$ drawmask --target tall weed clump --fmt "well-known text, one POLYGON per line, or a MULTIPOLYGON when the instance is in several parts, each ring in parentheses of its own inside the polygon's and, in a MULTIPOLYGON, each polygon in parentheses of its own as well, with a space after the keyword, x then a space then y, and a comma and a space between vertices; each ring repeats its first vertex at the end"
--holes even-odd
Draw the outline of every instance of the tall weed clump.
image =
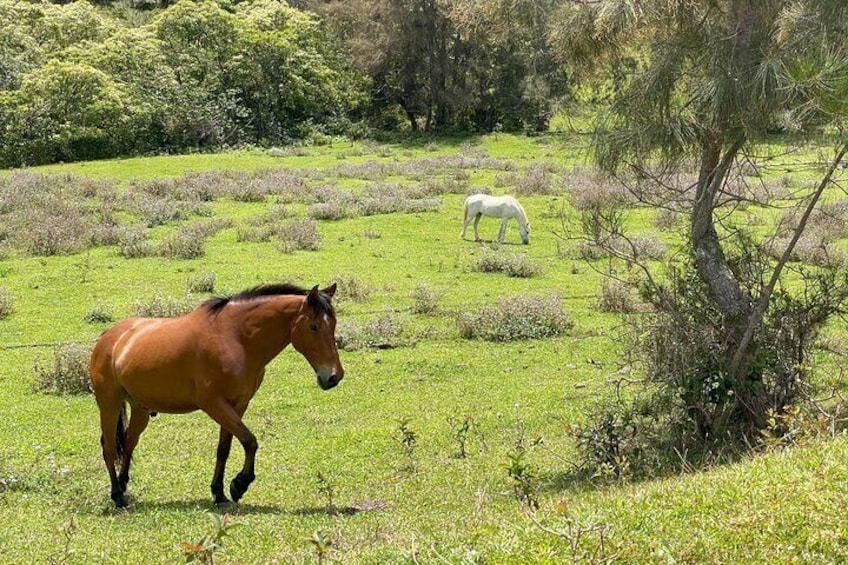
POLYGON ((35 376, 33 387, 34 391, 60 395, 84 394, 92 392, 89 374, 89 363, 91 348, 78 344, 66 344, 55 350, 53 358, 49 360, 38 359, 34 362, 33 369, 35 376))
POLYGON ((0 288, 0 320, 8 317, 15 311, 15 304, 16 296, 5 286, 0 288))
POLYGON ((313 219, 309 218, 303 219, 295 219, 289 220, 281 224, 277 230, 277 234, 280 240, 279 249, 285 253, 289 253, 299 250, 315 250, 319 248, 323 239, 318 230, 317 222, 313 219))
POLYGON ((487 341, 500 342, 528 339, 537 339, 553 337, 564 334, 575 327, 571 317, 562 307, 561 301, 557 297, 548 298, 519 295, 500 298, 496 304, 479 307, 466 306, 457 318, 457 326, 462 337, 469 339, 479 339, 487 341))
POLYGON ((473 262, 471 266, 471 270, 476 272, 491 273, 501 273, 511 277, 522 278, 529 278, 539 274, 543 271, 540 263, 532 259, 527 254, 507 254, 495 249, 489 248, 484 248, 482 252, 473 262))
POLYGON ((196 308, 198 304, 197 300, 190 296, 182 299, 157 295, 149 301, 136 300, 134 307, 137 316, 153 318, 169 318, 182 316, 190 312, 196 308))

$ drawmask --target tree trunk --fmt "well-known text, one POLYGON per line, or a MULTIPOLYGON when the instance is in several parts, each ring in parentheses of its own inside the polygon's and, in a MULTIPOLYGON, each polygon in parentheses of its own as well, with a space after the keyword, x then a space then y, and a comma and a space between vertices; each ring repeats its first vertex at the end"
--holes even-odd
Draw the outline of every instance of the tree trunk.
POLYGON ((717 409, 713 428, 724 428, 728 420, 737 413, 749 424, 761 427, 765 420, 767 406, 760 376, 751 372, 751 364, 756 354, 757 341, 745 342, 744 337, 753 313, 753 301, 748 291, 744 290, 730 268, 715 226, 714 211, 718 201, 718 196, 731 166, 744 141, 740 139, 731 144, 722 154, 723 146, 719 139, 713 137, 704 142, 695 200, 693 204, 690 226, 690 241, 698 274, 710 290, 714 303, 723 316, 727 333, 722 353, 728 364, 726 368, 733 387, 733 397, 723 409, 717 409), (736 358, 741 360, 732 372, 729 361, 736 358), (740 352, 740 345, 746 350, 740 352))

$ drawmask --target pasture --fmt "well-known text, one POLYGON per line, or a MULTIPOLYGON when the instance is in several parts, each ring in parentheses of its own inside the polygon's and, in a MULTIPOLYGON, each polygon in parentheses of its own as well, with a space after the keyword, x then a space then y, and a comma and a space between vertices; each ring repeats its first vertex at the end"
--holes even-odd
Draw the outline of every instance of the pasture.
MULTIPOLYGON (((568 194, 588 178, 588 147, 579 139, 495 135, 472 140, 403 146, 348 142, 298 149, 131 159, 50 166, 27 171, 34 174, 66 174, 98 181, 84 198, 102 216, 105 201, 118 225, 138 227, 147 250, 136 255, 123 233, 108 243, 48 257, 6 248, 0 256, 0 285, 15 297, 13 313, 0 320, 0 560, 5 563, 175 563, 212 528, 211 483, 218 427, 203 413, 154 417, 136 450, 126 510, 116 510, 109 498, 109 482, 100 453, 98 413, 92 396, 35 393, 33 364, 49 362, 57 343, 76 342, 89 346, 113 321, 85 321, 96 310, 117 321, 156 301, 195 304, 210 296, 196 282, 214 274, 213 295, 230 294, 266 282, 291 282, 307 287, 338 283, 337 307, 345 380, 330 392, 321 391, 307 362, 289 347, 272 364, 244 419, 259 440, 255 481, 241 503, 229 511, 235 524, 213 556, 216 563, 414 563, 711 562, 832 563, 845 559, 845 437, 815 438, 789 449, 774 449, 701 471, 627 482, 582 480, 571 428, 614 394, 626 343, 618 337, 624 317, 597 307, 603 279, 562 237, 575 228, 568 194), (463 337, 457 319, 520 295, 565 312, 570 322, 548 338, 494 341, 463 337), (459 239, 463 199, 477 188, 518 196, 531 221, 530 246, 521 245, 515 221, 509 224, 504 245, 492 246, 500 221, 484 217, 479 225, 484 244, 459 239), (176 204, 162 194, 187 178, 212 195, 160 223, 152 220, 144 203, 176 204), (508 469, 520 450, 540 506, 532 518, 520 512, 508 469), (180 228, 216 222, 200 252, 181 257, 180 228), (316 249, 298 248, 268 224, 299 221, 311 215, 317 222, 297 224, 316 249), (515 276, 481 267, 494 257, 513 261, 515 276), (287 174, 252 183, 248 179, 280 168, 287 174)), ((671 253, 680 236, 680 225, 660 230, 651 211, 632 211, 631 227, 671 253)), ((242 449, 234 444, 226 484, 241 465, 242 449)), ((845 328, 835 323, 826 337, 844 344, 845 328)), ((823 355, 824 379, 837 374, 834 360, 823 355)), ((774 184, 807 182, 816 172, 808 171, 774 184)))

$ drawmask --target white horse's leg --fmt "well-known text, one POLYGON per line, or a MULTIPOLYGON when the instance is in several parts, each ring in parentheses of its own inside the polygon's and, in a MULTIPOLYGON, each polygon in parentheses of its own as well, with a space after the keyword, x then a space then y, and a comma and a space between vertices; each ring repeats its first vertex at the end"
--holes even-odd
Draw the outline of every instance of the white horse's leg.
POLYGON ((506 217, 502 218, 501 225, 500 229, 498 233, 498 242, 503 242, 505 236, 508 219, 509 218, 506 217))
POLYGON ((462 229, 460 235, 460 239, 465 239, 466 230, 468 226, 471 222, 473 218, 470 215, 465 218, 462 229))
POLYGON ((474 220, 473 225, 474 231, 475 241, 481 241, 481 239, 478 232, 478 225, 480 220, 482 216, 482 214, 478 212, 474 217, 474 220))

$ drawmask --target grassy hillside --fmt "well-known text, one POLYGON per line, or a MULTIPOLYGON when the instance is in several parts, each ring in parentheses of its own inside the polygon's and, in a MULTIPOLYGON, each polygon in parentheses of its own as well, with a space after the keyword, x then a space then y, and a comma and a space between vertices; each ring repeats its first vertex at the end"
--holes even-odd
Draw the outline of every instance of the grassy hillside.
MULTIPOLYGON (((845 438, 814 439, 797 448, 772 451, 710 470, 633 483, 592 485, 575 479, 577 455, 567 430, 613 393, 623 348, 618 331, 623 317, 597 308, 602 278, 561 236, 574 228, 566 195, 587 179, 584 142, 572 139, 493 136, 481 139, 407 146, 341 143, 315 148, 122 160, 46 167, 28 173, 61 173, 100 179, 121 199, 142 181, 222 170, 256 173, 282 168, 304 182, 291 193, 272 192, 247 202, 233 195, 245 178, 204 180, 229 187, 181 219, 144 229, 154 250, 185 225, 228 219, 207 241, 202 256, 190 259, 121 256, 120 245, 99 245, 67 255, 42 257, 9 248, 0 258, 0 285, 15 297, 13 313, 0 321, 0 562, 173 563, 182 560, 181 542, 195 542, 212 530, 210 484, 218 429, 204 413, 157 416, 143 436, 135 457, 127 511, 113 510, 100 451, 97 410, 91 395, 57 396, 33 392, 33 365, 51 360, 56 342, 90 344, 111 322, 86 322, 92 311, 106 311, 117 321, 158 297, 196 303, 210 293, 187 291, 201 276, 214 274, 214 294, 231 293, 263 282, 288 281, 307 286, 339 282, 339 331, 352 338, 373 332, 392 348, 375 348, 358 341, 340 355, 348 375, 337 389, 321 392, 305 360, 290 348, 274 361, 244 420, 259 440, 256 482, 233 513, 236 523, 215 563, 318 563, 320 547, 326 550, 325 563, 561 563, 569 560, 674 563, 830 563, 844 561, 845 438), (269 212, 301 218, 317 211, 306 197, 347 191, 356 196, 375 184, 418 190, 429 183, 439 185, 418 202, 419 211, 319 220, 320 248, 284 253, 278 238, 255 242, 244 236, 269 212), (575 326, 560 337, 496 343, 461 338, 456 318, 517 295, 558 299, 575 326), (520 246, 515 223, 509 225, 506 244, 498 247, 458 239, 464 193, 483 187, 499 194, 528 190, 521 198, 532 224, 530 246, 520 246), (541 505, 531 521, 516 504, 506 468, 517 446, 523 446, 541 505), (475 270, 485 253, 518 257, 538 273, 526 278, 475 270), (434 310, 418 314, 425 290, 437 297, 434 310), (539 163, 549 163, 547 181, 531 178, 539 163)), ((653 212, 633 211, 630 226, 673 251, 680 230, 655 228, 653 212)), ((115 215, 123 225, 142 228, 141 216, 118 205, 115 215)), ((494 238, 497 220, 481 220, 482 238, 494 238)), ((230 458, 228 481, 242 461, 238 444, 230 458)), ((844 343, 845 328, 835 324, 828 337, 844 343)), ((804 183, 804 177, 774 183, 804 183)))

